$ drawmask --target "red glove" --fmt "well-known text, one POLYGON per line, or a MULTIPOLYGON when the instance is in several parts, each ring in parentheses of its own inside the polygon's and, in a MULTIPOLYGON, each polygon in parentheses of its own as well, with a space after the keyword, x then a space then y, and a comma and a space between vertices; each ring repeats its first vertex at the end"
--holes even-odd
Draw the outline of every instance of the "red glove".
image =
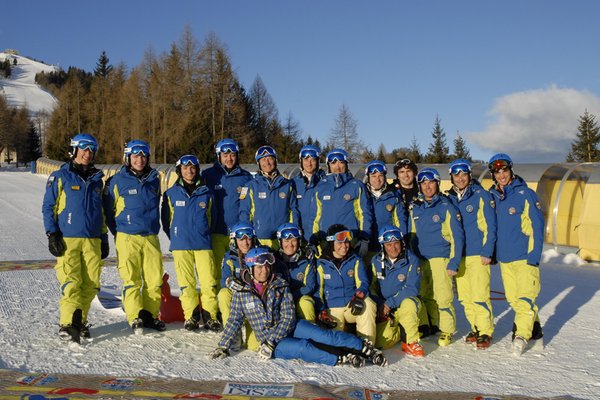
POLYGON ((328 310, 323 310, 318 317, 318 324, 324 328, 328 329, 332 329, 336 327, 337 326, 337 322, 329 315, 328 310))

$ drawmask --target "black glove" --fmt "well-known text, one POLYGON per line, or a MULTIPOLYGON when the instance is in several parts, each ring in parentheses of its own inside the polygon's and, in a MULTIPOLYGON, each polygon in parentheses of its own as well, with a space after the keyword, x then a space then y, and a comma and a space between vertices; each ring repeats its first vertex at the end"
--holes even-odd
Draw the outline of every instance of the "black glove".
POLYGON ((48 247, 51 254, 56 257, 60 257, 63 256, 66 249, 66 246, 63 240, 62 232, 53 232, 48 234, 48 247))
POLYGON ((337 323, 329 314, 327 310, 323 310, 319 315, 317 321, 318 325, 326 329, 334 329, 337 325, 337 323))
POLYGON ((230 290, 240 292, 240 291, 244 291, 245 284, 241 279, 237 277, 232 275, 226 279, 226 285, 230 290))
POLYGON ((366 307, 366 305, 364 299, 364 295, 361 291, 356 291, 355 295, 352 298, 348 304, 348 306, 351 310, 351 314, 356 316, 361 315, 364 311, 366 307))
POLYGON ((106 240, 102 240, 101 243, 101 259, 104 259, 108 257, 110 250, 108 239, 106 240))

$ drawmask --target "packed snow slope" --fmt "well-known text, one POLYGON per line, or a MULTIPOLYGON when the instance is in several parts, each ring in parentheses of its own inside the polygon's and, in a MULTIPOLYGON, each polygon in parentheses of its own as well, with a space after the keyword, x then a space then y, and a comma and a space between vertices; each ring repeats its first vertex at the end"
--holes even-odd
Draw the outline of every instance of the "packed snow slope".
MULTIPOLYGON (((597 294, 600 283, 600 268, 587 264, 574 255, 564 256, 546 249, 542 264, 542 291, 539 298, 540 316, 544 331, 545 348, 532 348, 518 358, 510 353, 510 340, 513 315, 504 299, 493 301, 496 324, 493 346, 480 352, 462 341, 468 330, 460 305, 456 304, 458 315, 457 341, 446 348, 438 348, 435 339, 425 339, 426 358, 418 359, 404 356, 397 347, 385 352, 392 364, 385 368, 370 366, 359 369, 348 367, 330 367, 296 361, 270 360, 261 362, 254 353, 246 351, 223 360, 209 360, 206 354, 216 346, 218 335, 210 332, 192 333, 183 331, 181 323, 170 324, 166 332, 133 336, 120 308, 106 309, 95 299, 90 314, 94 341, 83 348, 73 350, 58 339, 57 332, 59 289, 52 270, 0 271, 0 369, 58 373, 104 374, 114 376, 179 377, 196 380, 222 380, 252 382, 306 382, 331 385, 351 385, 383 390, 403 390, 456 392, 578 399, 600 399, 600 298, 597 294)), ((0 172, 0 261, 13 260, 49 259, 40 210, 46 178, 21 171, 0 172)), ((103 289, 118 292, 121 285, 116 267, 105 267, 102 274, 103 289)), ((502 292, 498 266, 492 268, 492 290, 502 292)), ((168 244, 165 236, 161 235, 162 250, 167 253, 168 244)), ((164 266, 174 276, 172 263, 164 266)))
POLYGON ((0 63, 7 59, 11 60, 12 75, 8 78, 0 77, 0 92, 11 106, 22 108, 27 108, 33 115, 40 112, 51 113, 57 102, 55 98, 35 83, 35 75, 40 72, 49 72, 58 71, 57 67, 48 65, 17 55, 0 52, 0 63), (13 64, 13 60, 17 60, 17 64, 13 64))

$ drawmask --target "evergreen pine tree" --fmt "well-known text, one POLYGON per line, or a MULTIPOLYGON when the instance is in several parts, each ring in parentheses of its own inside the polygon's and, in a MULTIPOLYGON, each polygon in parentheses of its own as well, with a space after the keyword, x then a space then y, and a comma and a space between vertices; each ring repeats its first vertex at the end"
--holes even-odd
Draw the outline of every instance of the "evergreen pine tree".
POLYGON ((420 150, 417 140, 415 136, 414 135, 412 141, 411 139, 411 144, 408 150, 407 158, 417 164, 423 162, 423 158, 424 158, 420 150))
POLYGON ((589 162, 600 161, 600 128, 596 122, 596 116, 589 113, 586 109, 583 115, 579 116, 579 124, 575 139, 571 142, 571 150, 567 157, 567 162, 589 162))
POLYGON ((457 131, 457 136, 454 140, 454 157, 456 158, 460 158, 464 159, 471 160, 470 152, 467 146, 465 141, 459 133, 457 131))
POLYGON ((446 142, 446 134, 441 126, 441 122, 440 118, 436 114, 436 118, 434 123, 434 127, 431 134, 434 141, 430 144, 428 152, 425 158, 427 162, 432 163, 447 163, 449 160, 449 148, 446 142))
POLYGON ((96 67, 94 71, 94 74, 96 77, 107 78, 112 71, 113 70, 113 66, 109 64, 109 59, 105 51, 102 51, 102 53, 98 60, 96 64, 96 67))

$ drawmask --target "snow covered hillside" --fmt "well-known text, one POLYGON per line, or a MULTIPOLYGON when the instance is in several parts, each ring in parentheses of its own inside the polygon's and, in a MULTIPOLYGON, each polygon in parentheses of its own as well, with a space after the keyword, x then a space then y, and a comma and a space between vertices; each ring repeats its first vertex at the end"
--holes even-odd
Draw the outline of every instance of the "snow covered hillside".
POLYGON ((9 78, 0 78, 0 95, 4 96, 10 105, 16 107, 25 107, 33 114, 43 112, 50 113, 56 105, 56 99, 49 93, 44 90, 35 83, 35 75, 40 72, 47 72, 58 71, 57 67, 48 65, 17 55, 0 52, 0 62, 9 59, 11 63, 12 72, 9 78), (17 65, 13 64, 13 60, 17 60, 17 65))
MULTIPOLYGON (((279 360, 260 361, 254 353, 246 351, 223 360, 209 360, 206 354, 216 346, 218 335, 210 332, 192 333, 183 331, 181 323, 169 324, 167 332, 153 332, 140 336, 132 335, 120 308, 106 309, 95 299, 90 314, 94 341, 82 349, 72 350, 57 337, 59 289, 52 269, 36 270, 0 270, 0 364, 0 369, 57 373, 90 374, 136 377, 181 377, 197 381, 222 380, 241 382, 307 382, 324 385, 349 385, 381 390, 401 390, 427 392, 464 392, 501 396, 519 395, 535 397, 573 399, 600 399, 600 295, 600 268, 586 263, 574 255, 565 256, 547 248, 542 261, 542 291, 539 298, 540 316, 544 331, 545 348, 531 348, 518 358, 510 353, 510 341, 513 314, 503 299, 493 300, 496 326, 493 345, 487 350, 477 350, 461 341, 469 330, 460 306, 456 304, 458 315, 457 341, 446 348, 438 348, 435 339, 424 339, 426 358, 416 359, 403 355, 398 346, 385 352, 392 364, 385 368, 370 366, 364 368, 334 367, 279 360)), ((50 259, 42 222, 41 207, 46 178, 21 171, 0 171, 0 266, 7 260, 50 259)), ((115 266, 106 266, 102 274, 103 290, 118 292, 121 285, 115 266)), ((498 266, 492 267, 492 290, 503 292, 498 266)), ((171 275, 172 287, 176 287, 172 263, 166 263, 165 268, 171 275)), ((168 246, 167 238, 161 234, 161 245, 166 254, 168 246)), ((493 297, 502 299, 502 294, 494 293, 493 297)))

